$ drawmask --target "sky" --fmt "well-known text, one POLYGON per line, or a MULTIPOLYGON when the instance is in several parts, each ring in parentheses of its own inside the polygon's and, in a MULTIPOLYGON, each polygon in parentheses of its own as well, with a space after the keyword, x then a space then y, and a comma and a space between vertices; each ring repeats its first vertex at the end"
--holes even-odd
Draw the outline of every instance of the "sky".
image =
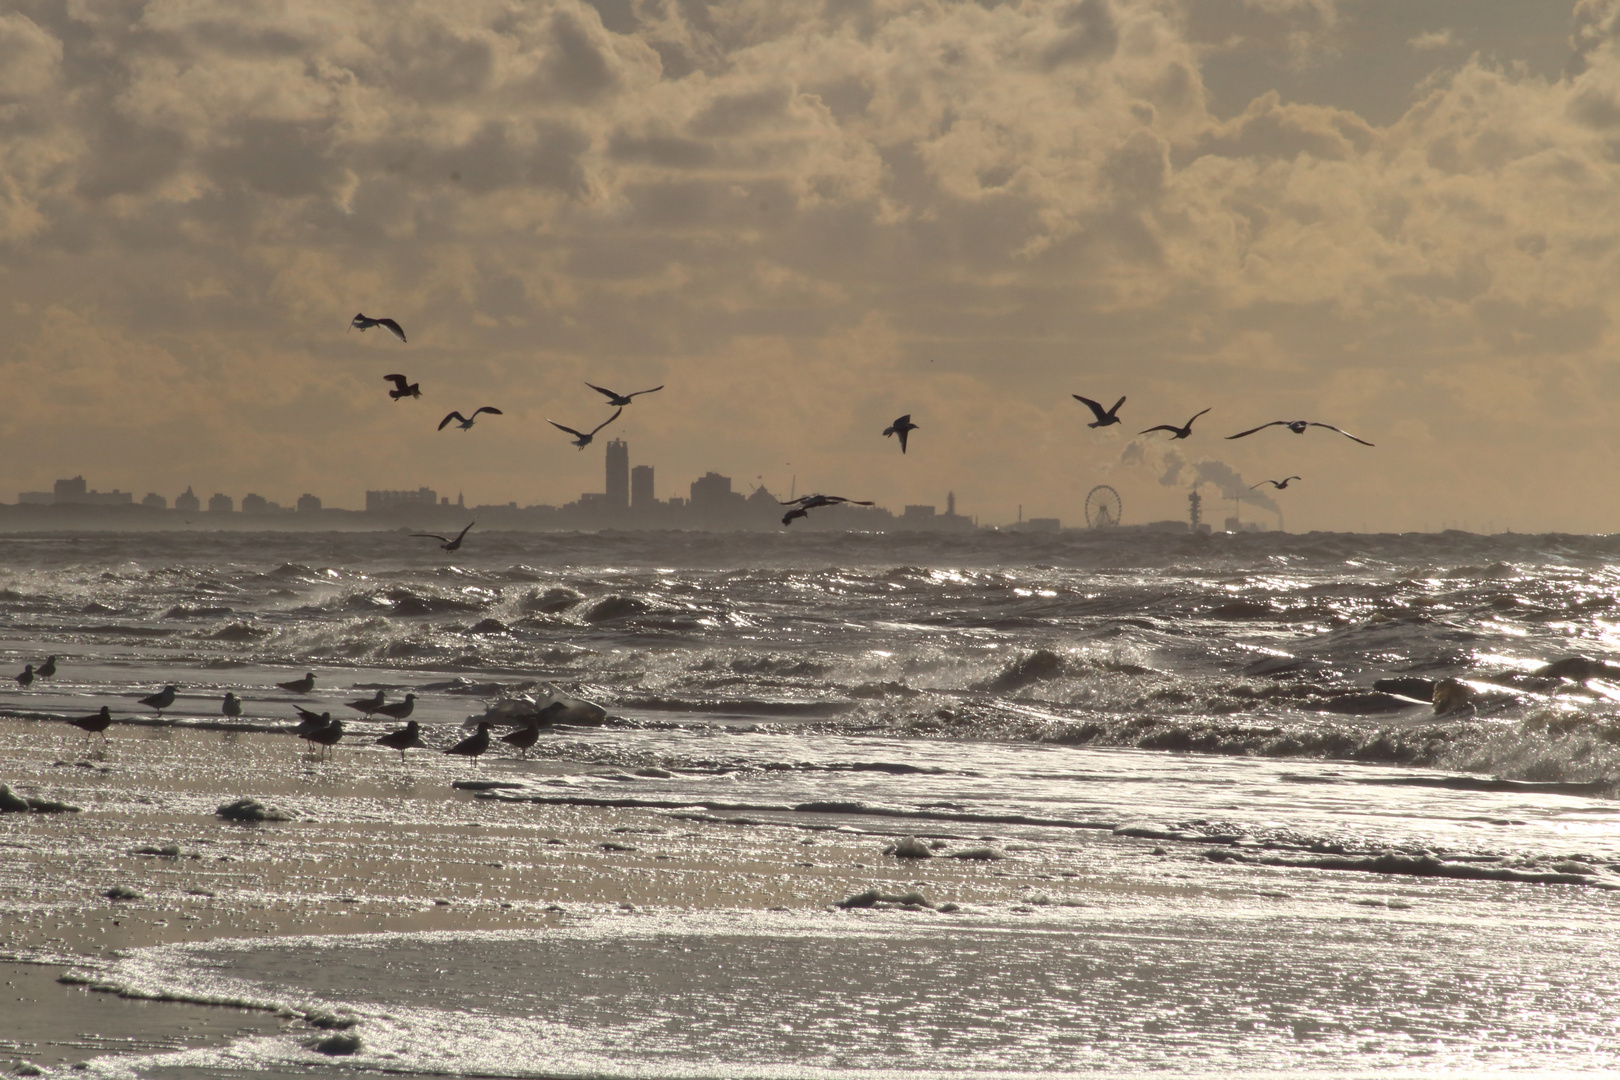
POLYGON ((1108 483, 1123 496, 1125 522, 1185 517, 1187 490, 1203 481, 1207 517, 1244 485, 1298 473, 1303 479, 1241 514, 1290 529, 1620 532, 1620 368, 1620 0, 984 0, 538 0, 534 1, 12 0, 0 18, 0 501, 80 473, 98 490, 256 494, 290 505, 303 491, 358 508, 367 489, 432 487, 474 502, 563 503, 603 487, 602 442, 617 434, 667 498, 712 469, 737 486, 943 506, 947 490, 982 523, 1046 516, 1077 524, 1087 490, 1108 483), (545 420, 588 429, 612 413, 585 380, 625 392, 655 386, 583 452, 545 420), (1222 437, 1273 419, 1323 420, 1377 444, 1368 449, 1323 429, 1222 437), (1121 425, 1097 430, 1071 393, 1124 404, 1121 425), (399 320, 410 342, 347 328, 357 312, 399 320), (1209 408, 1186 441, 1135 433, 1209 408), (434 428, 445 412, 499 406, 469 431, 434 428), (906 455, 880 431, 902 412, 918 423, 906 455), (385 373, 419 380, 423 399, 391 402, 385 373))

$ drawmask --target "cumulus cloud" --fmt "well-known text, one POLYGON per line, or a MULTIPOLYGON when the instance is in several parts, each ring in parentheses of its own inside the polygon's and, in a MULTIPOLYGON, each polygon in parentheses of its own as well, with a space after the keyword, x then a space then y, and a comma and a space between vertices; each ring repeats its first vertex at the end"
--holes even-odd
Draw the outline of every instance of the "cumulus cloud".
MULTIPOLYGON (((1434 514, 1486 517, 1480 472, 1535 488, 1516 504, 1574 529, 1616 525, 1535 478, 1555 471, 1592 474, 1611 454, 1605 398, 1614 374, 1620 67, 1609 0, 1573 4, 1567 74, 1549 78, 1485 55, 1426 74, 1404 116, 1377 124, 1323 93, 1304 101, 1269 88, 1223 116, 1213 112, 1203 70, 1226 50, 1262 47, 1288 58, 1350 48, 1350 12, 1324 0, 1035 0, 1019 5, 611 2, 206 6, 170 0, 116 6, 25 0, 0 20, 0 328, 14 345, 0 365, 14 396, 0 432, 10 485, 29 490, 75 472, 125 488, 258 490, 285 503, 305 489, 353 506, 365 488, 434 485, 479 499, 559 502, 600 486, 600 462, 548 439, 543 416, 593 410, 580 379, 668 382, 659 404, 626 417, 633 458, 657 463, 663 494, 709 469, 756 477, 774 460, 893 503, 937 500, 947 487, 987 520, 1023 504, 1070 519, 1086 473, 1112 468, 1118 447, 1063 409, 1073 391, 1182 415, 1210 403, 1232 424, 1308 414, 1373 438, 1378 456, 1355 458, 1317 441, 1234 443, 1232 472, 1314 471, 1290 519, 1328 525, 1420 525, 1410 507, 1455 502, 1434 514), (380 396, 380 373, 404 365, 448 408, 497 395, 510 420, 449 453, 420 418, 380 396), (907 410, 923 424, 903 472, 875 431, 907 410), (411 346, 341 332, 356 310, 400 318, 411 346), (1567 448, 1522 434, 1556 418, 1567 448)), ((1356 32, 1444 62, 1451 37, 1356 9, 1356 32)), ((1173 499, 1147 476, 1138 505, 1173 499)))

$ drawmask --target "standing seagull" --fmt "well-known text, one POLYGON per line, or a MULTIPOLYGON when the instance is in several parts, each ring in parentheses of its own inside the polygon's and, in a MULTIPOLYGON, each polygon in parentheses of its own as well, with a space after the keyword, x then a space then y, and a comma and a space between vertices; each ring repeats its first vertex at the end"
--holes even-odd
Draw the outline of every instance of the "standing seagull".
POLYGON ((56 656, 52 655, 37 669, 35 673, 38 677, 45 678, 52 678, 57 672, 56 656))
POLYGON ((301 679, 275 684, 280 688, 294 693, 307 694, 313 690, 316 676, 311 672, 301 679))
POLYGON ((453 539, 437 534, 409 534, 413 537, 432 538, 442 541, 440 547, 447 552, 453 552, 459 549, 466 534, 477 523, 473 521, 467 526, 453 539))
POLYGON ((438 426, 438 430, 442 430, 453 421, 456 421, 462 430, 468 430, 473 426, 477 415, 481 413, 489 413, 495 415, 504 415, 499 408, 485 406, 475 410, 468 416, 464 416, 458 411, 453 411, 444 418, 438 426))
POLYGON ((475 766, 477 757, 486 752, 490 743, 490 722, 480 721, 475 734, 462 740, 455 745, 445 751, 446 754, 466 756, 472 759, 475 766))
POLYGON ((178 687, 174 685, 166 685, 161 691, 140 699, 140 703, 156 710, 160 718, 164 709, 168 708, 174 703, 178 687))
POLYGON ((1172 432, 1172 440, 1186 439, 1190 437, 1193 422, 1200 417, 1211 410, 1207 408, 1192 416, 1181 428, 1171 425, 1157 425, 1138 433, 1145 434, 1155 431, 1162 430, 1172 432))
POLYGON ((531 718, 527 723, 500 737, 501 741, 519 749, 522 756, 526 757, 526 752, 537 742, 540 731, 540 726, 537 719, 531 718))
POLYGON ((341 720, 333 719, 328 724, 313 731, 304 737, 308 741, 321 746, 323 759, 327 748, 333 748, 340 740, 343 733, 343 726, 341 720))
POLYGON ((351 322, 350 328, 364 331, 375 326, 381 326, 403 343, 407 341, 405 333, 398 323, 390 318, 370 318, 358 313, 351 322))
POLYGON ((595 435, 618 418, 622 411, 622 405, 608 419, 588 433, 583 433, 548 419, 547 422, 558 428, 575 436, 573 442, 581 451, 590 444, 595 435))
POLYGON ((1251 490, 1267 483, 1271 484, 1275 489, 1280 490, 1286 489, 1291 481, 1301 479, 1302 477, 1295 475, 1287 477, 1280 481, 1274 480, 1263 480, 1258 483, 1251 486, 1251 490))
POLYGON ((909 431, 917 430, 919 426, 911 423, 911 414, 905 414, 897 419, 881 433, 886 437, 898 435, 903 455, 906 451, 909 431))
POLYGON ((396 401, 406 397, 410 397, 419 399, 421 395, 419 384, 407 380, 406 376, 399 374, 389 374, 384 376, 385 381, 392 381, 396 387, 388 392, 389 396, 396 401))
POLYGON ((1122 396, 1110 409, 1104 410, 1099 402, 1089 399, 1077 394, 1071 394, 1073 398, 1085 405, 1092 411, 1096 418, 1095 422, 1086 425, 1092 428, 1105 427, 1123 422, 1117 415, 1117 410, 1126 402, 1126 397, 1122 396))
POLYGON ((233 692, 227 692, 222 702, 221 713, 227 717, 239 717, 242 712, 242 702, 233 692))
POLYGON ((70 719, 69 723, 87 733, 87 744, 91 735, 101 734, 105 743, 107 739, 105 732, 112 722, 109 707, 104 704, 97 714, 88 716, 70 719))
POLYGON ((664 388, 662 384, 651 389, 639 391, 628 394, 619 394, 614 391, 586 382, 585 385, 604 395, 609 399, 608 404, 614 406, 622 407, 630 404, 633 397, 648 393, 655 392, 664 388))
POLYGON ((403 701, 381 705, 375 711, 396 720, 404 720, 412 714, 416 697, 413 693, 408 693, 403 701))
POLYGON ((419 748, 425 745, 420 738, 418 722, 411 720, 406 727, 389 732, 377 738, 375 743, 400 751, 402 764, 405 760, 405 750, 412 748, 419 748))
POLYGON ((1371 447, 1375 445, 1330 424, 1303 420, 1285 421, 1279 420, 1266 423, 1239 433, 1225 437, 1229 440, 1241 438, 1273 426, 1284 426, 1297 435, 1303 435, 1308 427, 1319 427, 1334 431, 1356 442, 1371 447))
POLYGON ((349 702, 346 707, 360 711, 368 718, 385 704, 385 692, 379 688, 373 697, 349 702))
POLYGON ((14 678, 21 688, 28 688, 34 680, 35 676, 35 670, 32 664, 27 664, 23 672, 14 678))

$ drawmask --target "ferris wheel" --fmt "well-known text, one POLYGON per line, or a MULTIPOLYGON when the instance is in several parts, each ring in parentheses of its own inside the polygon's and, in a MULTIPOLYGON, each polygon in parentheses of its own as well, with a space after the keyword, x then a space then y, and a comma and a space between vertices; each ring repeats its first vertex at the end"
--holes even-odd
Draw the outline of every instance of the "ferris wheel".
POLYGON ((1108 485, 1098 485, 1091 490, 1086 497, 1084 507, 1087 526, 1094 529, 1102 529, 1114 527, 1120 524, 1122 509, 1122 500, 1117 491, 1108 485))

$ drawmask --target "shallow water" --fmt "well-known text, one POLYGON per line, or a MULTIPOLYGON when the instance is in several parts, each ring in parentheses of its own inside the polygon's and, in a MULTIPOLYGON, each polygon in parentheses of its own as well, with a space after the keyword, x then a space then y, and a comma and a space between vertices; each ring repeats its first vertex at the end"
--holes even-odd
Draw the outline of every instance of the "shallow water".
POLYGON ((1 696, 0 761, 17 789, 83 806, 79 816, 5 815, 0 903, 29 929, 9 940, 14 954, 61 955, 60 922, 134 867, 151 879, 146 937, 119 959, 78 951, 86 978, 130 992, 354 1014, 361 1051, 337 1058, 311 1050, 308 1024, 215 1049, 90 1063, 93 1071, 157 1076, 229 1068, 264 1074, 334 1064, 458 1075, 927 1075, 1559 1072, 1611 1068, 1620 819, 1615 620, 1620 539, 1560 537, 1186 536, 1110 535, 927 537, 482 534, 450 564, 396 534, 0 537, 0 660, 17 668, 56 653, 60 674, 1 696), (551 728, 526 760, 497 750, 477 765, 414 750, 406 764, 369 740, 394 725, 364 721, 345 701, 414 691, 429 745, 445 748, 490 704, 550 683, 607 708, 606 724, 551 728), (157 719, 135 702, 168 681, 182 689, 163 726, 114 725, 105 751, 48 719, 111 705, 117 717, 157 719), (303 758, 285 733, 296 705, 345 716, 350 732, 330 762, 303 758), (244 832, 211 816, 221 799, 246 793, 277 803, 297 820, 244 832), (199 858, 169 873, 129 851, 143 821, 199 858), (311 911, 338 906, 373 937, 301 937, 311 911), (1471 708, 1437 717, 1422 689, 1449 676, 1469 687, 1471 708), (872 886, 929 906, 835 907, 872 886), (883 854, 908 835, 934 850, 929 860, 883 854), (1593 661, 1569 678, 1535 672, 1571 655, 1593 661), (247 702, 241 721, 216 715, 227 688, 247 702), (309 670, 318 676, 310 696, 275 688, 309 670), (452 790, 470 775, 500 786, 452 790))

